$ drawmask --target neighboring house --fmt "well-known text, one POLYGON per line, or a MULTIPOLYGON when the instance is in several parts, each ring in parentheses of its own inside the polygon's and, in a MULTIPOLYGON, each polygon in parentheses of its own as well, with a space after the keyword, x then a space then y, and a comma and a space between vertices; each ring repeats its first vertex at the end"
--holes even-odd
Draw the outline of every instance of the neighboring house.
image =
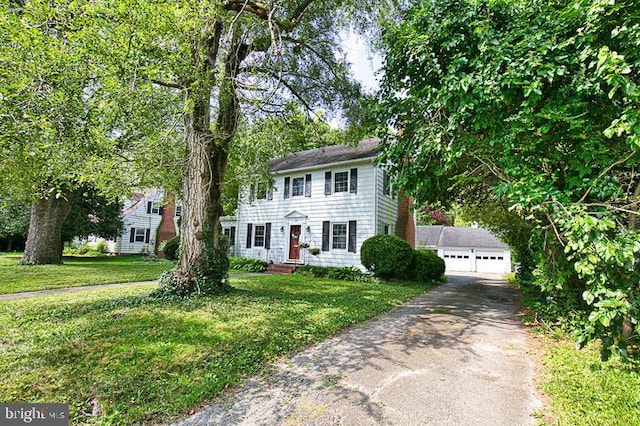
POLYGON ((165 203, 165 190, 152 188, 133 194, 131 198, 125 202, 122 213, 123 229, 122 235, 114 241, 107 241, 108 252, 119 254, 157 253, 159 244, 163 241, 173 238, 178 232, 177 224, 181 213, 181 204, 165 203))
POLYGON ((300 152, 271 160, 270 165, 274 182, 272 188, 266 185, 254 185, 243 188, 239 197, 237 216, 237 227, 232 232, 232 223, 223 224, 224 233, 234 232, 236 238, 235 253, 242 257, 263 259, 275 263, 301 263, 326 266, 360 266, 360 247, 365 240, 376 234, 398 234, 413 245, 415 226, 410 210, 410 200, 404 199, 400 204, 393 194, 387 174, 382 168, 374 166, 372 162, 377 155, 378 140, 365 140, 356 147, 332 146, 300 152), (311 255, 309 251, 321 251, 318 255, 311 255))
POLYGON ((229 251, 230 255, 235 256, 237 253, 237 240, 236 236, 237 232, 237 218, 234 216, 224 216, 220 218, 220 226, 221 224, 223 234, 229 239, 229 251))
POLYGON ((471 227, 423 226, 416 227, 416 247, 436 251, 438 256, 444 259, 447 271, 478 272, 503 273, 511 272, 511 253, 508 245, 503 243, 487 229, 479 228, 475 224, 471 227))

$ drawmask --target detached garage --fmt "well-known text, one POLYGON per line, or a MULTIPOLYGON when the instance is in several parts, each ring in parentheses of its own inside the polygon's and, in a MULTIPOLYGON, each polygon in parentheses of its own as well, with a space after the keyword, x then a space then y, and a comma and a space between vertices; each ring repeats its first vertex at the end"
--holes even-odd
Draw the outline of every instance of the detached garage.
POLYGON ((509 247, 503 243, 487 229, 476 227, 417 226, 416 231, 416 247, 429 249, 437 252, 440 257, 444 259, 447 271, 501 273, 511 272, 511 255, 509 247))

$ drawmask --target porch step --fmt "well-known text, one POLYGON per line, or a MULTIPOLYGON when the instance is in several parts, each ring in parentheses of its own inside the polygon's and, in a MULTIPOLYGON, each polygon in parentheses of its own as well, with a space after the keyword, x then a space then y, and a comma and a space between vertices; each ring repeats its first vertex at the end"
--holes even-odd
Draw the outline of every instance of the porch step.
POLYGON ((265 273, 270 274, 275 274, 288 275, 294 272, 298 265, 286 264, 278 264, 272 263, 267 266, 265 273))

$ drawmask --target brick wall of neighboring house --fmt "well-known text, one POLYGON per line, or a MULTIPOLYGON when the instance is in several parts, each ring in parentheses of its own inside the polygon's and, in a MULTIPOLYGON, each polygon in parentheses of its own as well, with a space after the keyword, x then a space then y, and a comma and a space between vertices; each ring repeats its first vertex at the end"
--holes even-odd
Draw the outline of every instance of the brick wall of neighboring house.
POLYGON ((416 230, 414 217, 412 213, 412 208, 413 202, 412 198, 401 193, 399 194, 398 209, 398 213, 396 223, 396 234, 405 240, 415 249, 415 240, 416 230))
MULTIPOLYGON (((169 240, 173 238, 177 235, 174 223, 175 206, 173 201, 169 201, 164 207, 161 221, 157 231, 156 244, 156 253, 162 253, 159 249, 160 245, 163 241, 169 240)), ((170 198, 171 196, 169 193, 168 195, 170 198)))

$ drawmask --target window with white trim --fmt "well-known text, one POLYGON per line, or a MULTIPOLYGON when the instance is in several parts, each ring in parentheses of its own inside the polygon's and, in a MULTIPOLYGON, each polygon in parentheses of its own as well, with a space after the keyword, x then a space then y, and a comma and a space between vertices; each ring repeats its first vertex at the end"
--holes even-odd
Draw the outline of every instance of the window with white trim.
POLYGON ((161 205, 162 204, 155 202, 152 203, 151 212, 153 214, 159 214, 161 205))
POLYGON ((135 228, 135 233, 134 242, 145 242, 146 230, 146 228, 135 228))
POLYGON ((298 196, 304 196, 305 181, 304 177, 296 177, 292 179, 292 195, 293 197, 298 196))
POLYGON ((390 179, 389 175, 387 171, 383 169, 383 194, 389 196, 391 195, 391 186, 390 179))
POLYGON ((182 213, 182 206, 180 205, 176 205, 175 210, 175 215, 176 217, 180 217, 182 213))
POLYGON ((265 226, 263 225, 256 225, 255 227, 254 242, 254 246, 257 247, 264 247, 265 243, 265 226))
POLYGON ((343 192, 347 192, 349 189, 349 175, 347 171, 342 172, 334 172, 334 193, 343 192))
POLYGON ((347 249, 347 223, 332 223, 332 249, 347 249))

